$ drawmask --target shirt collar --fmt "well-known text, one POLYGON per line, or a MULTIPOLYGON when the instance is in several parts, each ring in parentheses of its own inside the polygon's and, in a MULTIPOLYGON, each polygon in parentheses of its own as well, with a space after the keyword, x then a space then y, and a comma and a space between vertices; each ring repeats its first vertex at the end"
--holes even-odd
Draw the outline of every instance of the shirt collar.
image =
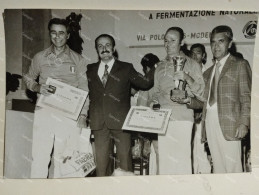
POLYGON ((219 61, 221 65, 221 66, 225 66, 224 65, 226 62, 230 54, 229 52, 227 55, 222 58, 222 59, 218 61, 217 59, 216 61, 216 65, 219 61))
MULTIPOLYGON (((48 48, 46 50, 45 55, 46 57, 50 55, 50 54, 54 54, 55 55, 54 49, 54 45, 53 44, 48 48)), ((70 49, 68 45, 65 45, 65 50, 61 53, 67 54, 65 55, 69 55, 70 51, 70 49)))
POLYGON ((104 63, 103 61, 100 62, 100 66, 105 66, 106 64, 110 67, 108 68, 112 67, 115 61, 115 60, 113 57, 112 60, 111 59, 108 63, 104 63))

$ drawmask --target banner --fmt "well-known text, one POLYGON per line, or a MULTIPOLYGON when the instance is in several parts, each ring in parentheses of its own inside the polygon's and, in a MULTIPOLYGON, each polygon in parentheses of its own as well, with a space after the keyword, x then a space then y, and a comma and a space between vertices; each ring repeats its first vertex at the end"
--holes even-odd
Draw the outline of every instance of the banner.
POLYGON ((131 47, 143 47, 158 46, 163 44, 164 35, 167 29, 173 26, 181 27, 185 33, 185 43, 188 44, 200 43, 205 44, 209 44, 210 34, 213 28, 219 25, 227 25, 231 27, 234 33, 234 41, 238 44, 254 44, 257 25, 257 12, 229 11, 204 11, 198 10, 200 11, 114 11, 118 19, 115 22, 115 33, 119 38, 125 42, 126 46, 131 47))

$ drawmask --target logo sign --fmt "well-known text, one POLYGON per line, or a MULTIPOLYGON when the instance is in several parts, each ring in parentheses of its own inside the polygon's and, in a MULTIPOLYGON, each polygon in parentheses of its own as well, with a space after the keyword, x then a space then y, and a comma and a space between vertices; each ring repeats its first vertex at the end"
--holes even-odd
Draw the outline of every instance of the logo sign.
POLYGON ((245 38, 250 39, 254 39, 256 35, 257 29, 257 21, 250 21, 244 26, 243 31, 243 33, 245 37, 245 38))

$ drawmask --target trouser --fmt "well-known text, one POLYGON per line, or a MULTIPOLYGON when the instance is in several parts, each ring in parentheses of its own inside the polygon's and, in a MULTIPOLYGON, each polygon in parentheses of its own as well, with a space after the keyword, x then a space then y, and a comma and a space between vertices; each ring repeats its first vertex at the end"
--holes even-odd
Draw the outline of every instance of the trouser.
POLYGON ((191 155, 191 138, 193 123, 188 121, 169 121, 168 127, 165 135, 158 135, 158 142, 159 164, 159 175, 170 174, 192 174, 191 155))
POLYGON ((216 173, 227 173, 242 172, 241 153, 241 141, 228 141, 224 138, 219 122, 218 115, 217 104, 215 104, 211 107, 207 106, 206 119, 206 132, 208 143, 210 150, 212 158, 213 164, 213 172, 216 173))
POLYGON ((31 178, 48 178, 48 166, 50 162, 51 154, 53 148, 54 166, 54 170, 53 177, 55 178, 62 177, 59 166, 61 162, 66 156, 70 156, 73 152, 76 145, 77 145, 81 130, 77 126, 77 122, 73 120, 51 112, 43 108, 41 108, 35 111, 33 129, 32 152, 31 178))
POLYGON ((193 149, 193 166, 194 172, 195 174, 200 173, 211 173, 211 168, 210 163, 207 156, 207 152, 205 150, 204 143, 201 142, 201 125, 200 123, 194 125, 194 129, 195 133, 194 132, 193 149))
POLYGON ((116 147, 116 160, 118 160, 119 167, 124 170, 127 171, 131 171, 132 173, 132 165, 131 144, 131 134, 127 132, 120 130, 109 129, 105 124, 104 128, 100 130, 93 130, 94 140, 96 155, 96 170, 97 176, 109 176, 112 174, 110 170, 111 170, 111 158, 113 158, 113 140, 116 147))
POLYGON ((159 160, 158 145, 158 140, 153 140, 151 144, 151 150, 149 160, 149 175, 158 175, 159 173, 158 174, 159 160))
POLYGON ((158 175, 159 160, 158 144, 158 140, 153 140, 152 143, 154 150, 156 154, 156 170, 155 174, 158 175))

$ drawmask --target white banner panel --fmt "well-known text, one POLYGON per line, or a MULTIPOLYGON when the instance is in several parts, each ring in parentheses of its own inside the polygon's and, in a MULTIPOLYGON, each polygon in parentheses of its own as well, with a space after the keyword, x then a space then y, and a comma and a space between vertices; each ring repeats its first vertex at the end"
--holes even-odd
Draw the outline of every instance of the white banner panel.
POLYGON ((114 11, 118 19, 115 22, 115 34, 123 40, 128 47, 154 46, 163 44, 163 40, 164 34, 169 27, 176 26, 180 27, 184 30, 186 39, 184 40, 188 45, 190 44, 199 43, 208 44, 209 42, 210 33, 215 26, 222 25, 227 25, 231 27, 234 33, 234 40, 237 44, 241 43, 244 44, 254 44, 257 22, 257 17, 256 12, 228 11, 204 11, 198 10, 200 11, 114 11))

